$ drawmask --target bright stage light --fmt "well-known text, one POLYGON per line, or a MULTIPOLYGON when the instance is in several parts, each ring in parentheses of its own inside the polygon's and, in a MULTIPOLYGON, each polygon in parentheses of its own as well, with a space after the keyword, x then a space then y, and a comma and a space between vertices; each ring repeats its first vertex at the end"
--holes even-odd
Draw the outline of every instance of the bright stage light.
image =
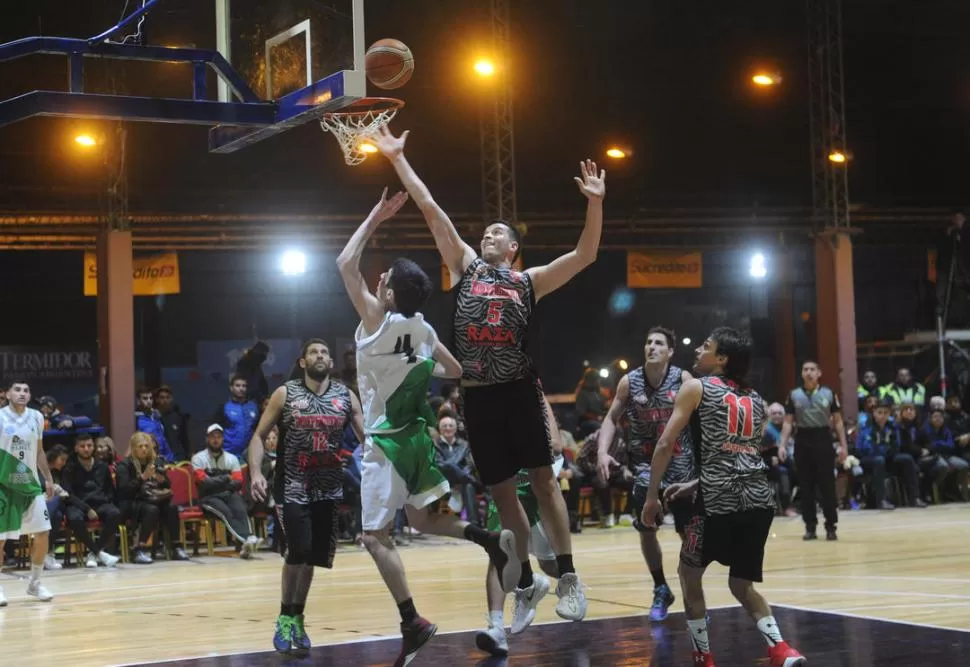
POLYGON ((306 256, 303 252, 291 250, 284 252, 281 258, 280 267, 284 275, 294 276, 306 273, 306 256))

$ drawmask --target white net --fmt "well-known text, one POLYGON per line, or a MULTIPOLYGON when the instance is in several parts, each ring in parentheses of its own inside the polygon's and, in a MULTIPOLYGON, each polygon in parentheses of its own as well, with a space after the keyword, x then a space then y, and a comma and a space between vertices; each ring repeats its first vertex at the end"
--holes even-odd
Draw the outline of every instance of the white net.
POLYGON ((372 142, 380 129, 391 121, 402 104, 395 100, 388 100, 378 108, 363 109, 359 111, 345 111, 327 114, 321 117, 320 124, 323 131, 332 133, 337 140, 344 155, 346 164, 353 166, 361 163, 378 150, 372 142))

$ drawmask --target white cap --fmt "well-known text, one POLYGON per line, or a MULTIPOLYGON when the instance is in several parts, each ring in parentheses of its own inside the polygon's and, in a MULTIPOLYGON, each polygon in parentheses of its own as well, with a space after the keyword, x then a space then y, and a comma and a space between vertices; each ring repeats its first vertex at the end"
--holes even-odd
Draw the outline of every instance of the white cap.
POLYGON ((206 433, 208 435, 215 431, 223 432, 224 430, 222 426, 217 423, 213 423, 207 428, 206 433))

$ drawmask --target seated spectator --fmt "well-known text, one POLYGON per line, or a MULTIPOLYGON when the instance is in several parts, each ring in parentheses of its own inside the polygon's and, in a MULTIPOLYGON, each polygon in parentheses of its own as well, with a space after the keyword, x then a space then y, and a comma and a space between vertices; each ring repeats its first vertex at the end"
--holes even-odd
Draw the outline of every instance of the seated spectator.
POLYGON ((439 437, 435 442, 435 453, 437 465, 452 487, 452 493, 458 493, 467 514, 467 521, 480 526, 477 497, 477 493, 485 489, 472 473, 472 468, 469 461, 470 451, 468 443, 457 435, 458 426, 455 417, 446 413, 438 422, 439 437))
POLYGON ((55 444, 46 451, 46 455, 54 484, 53 496, 47 499, 46 503, 51 526, 48 543, 49 547, 44 563, 44 570, 60 570, 63 566, 57 560, 55 556, 55 544, 61 537, 61 531, 69 494, 62 486, 62 473, 67 463, 69 456, 68 450, 63 445, 55 444))
POLYGON ((585 439, 591 432, 598 430, 608 408, 608 401, 602 391, 599 373, 594 368, 587 368, 576 393, 575 410, 578 418, 577 437, 585 439))
POLYGON ((137 564, 152 564, 148 538, 154 536, 160 520, 164 529, 166 545, 172 550, 171 560, 188 560, 188 556, 179 541, 179 521, 178 510, 172 503, 172 490, 162 462, 156 457, 152 436, 137 431, 130 439, 129 456, 117 465, 117 493, 123 520, 132 522, 137 525, 138 539, 132 561, 137 564))
POLYGON ((923 385, 914 381, 908 368, 898 368, 895 381, 880 388, 880 400, 887 400, 892 404, 897 406, 906 403, 910 403, 916 406, 918 410, 922 409, 926 401, 926 391, 923 385))
POLYGON ((925 447, 936 460, 930 474, 924 468, 924 474, 931 475, 933 480, 948 498, 956 500, 962 499, 957 488, 958 481, 967 471, 970 465, 961 455, 950 430, 946 425, 944 412, 935 409, 930 415, 923 429, 925 440, 925 447))
POLYGON ((224 447, 226 452, 245 461, 249 443, 254 432, 258 419, 257 403, 248 398, 248 383, 246 378, 236 373, 230 380, 230 398, 216 409, 213 422, 221 426, 224 437, 224 447))
POLYGON ((595 488, 601 511, 601 525, 607 528, 615 526, 616 518, 612 505, 612 489, 631 490, 633 485, 634 477, 627 463, 627 446, 622 434, 622 429, 617 428, 615 437, 607 452, 618 464, 611 467, 609 480, 604 485, 597 476, 598 446, 597 440, 599 432, 598 428, 584 439, 580 454, 576 461, 578 467, 586 482, 595 488))
POLYGON ((797 512, 791 506, 792 476, 791 467, 788 463, 788 446, 778 446, 785 417, 785 407, 778 402, 770 404, 767 409, 768 423, 765 428, 762 443, 762 456, 769 469, 768 475, 770 480, 777 485, 780 505, 783 513, 790 517, 797 516, 797 512))
POLYGON ((891 510, 895 507, 885 498, 886 484, 887 464, 892 455, 899 451, 899 432, 889 420, 891 405, 887 402, 882 402, 874 409, 871 422, 859 430, 854 447, 850 449, 850 454, 858 459, 862 470, 870 476, 870 496, 867 502, 867 508, 891 510))
POLYGON ((867 396, 864 400, 862 410, 858 416, 858 429, 866 428, 871 422, 872 416, 875 409, 879 403, 879 399, 874 396, 867 396))
POLYGON ((115 447, 112 439, 108 436, 98 437, 95 443, 95 458, 109 465, 116 463, 118 459, 115 447))
POLYGON ((236 540, 243 544, 240 555, 244 559, 250 559, 257 550, 261 540, 252 534, 246 504, 240 492, 243 484, 243 477, 239 460, 232 454, 223 450, 223 427, 218 424, 211 424, 206 430, 206 448, 194 455, 191 462, 200 498, 201 507, 221 521, 236 540))
POLYGON ((937 395, 930 398, 928 405, 928 412, 935 411, 933 410, 945 411, 946 407, 946 403, 945 399, 941 396, 937 395))
POLYGON ((873 370, 866 370, 863 374, 862 381, 857 388, 857 394, 860 412, 862 411, 867 398, 872 397, 878 401, 880 397, 880 389, 876 374, 873 370))
POLYGON ((912 457, 916 462, 922 477, 920 496, 924 501, 931 496, 930 490, 933 483, 940 484, 947 473, 947 465, 940 457, 932 452, 926 427, 920 428, 916 420, 917 416, 915 405, 905 404, 900 407, 900 415, 897 424, 900 435, 900 451, 912 457))
POLYGON ((55 398, 48 395, 40 398, 38 408, 44 417, 45 421, 45 430, 67 430, 73 428, 74 424, 73 418, 60 412, 57 406, 57 402, 55 398))
POLYGON ((164 425, 159 412, 154 407, 154 397, 152 391, 146 387, 140 387, 136 393, 137 405, 135 416, 135 427, 136 431, 147 433, 153 437, 159 449, 160 456, 167 462, 175 462, 175 457, 166 439, 164 425))
POLYGON ((97 568, 99 562, 107 567, 114 567, 119 559, 106 550, 112 544, 120 521, 121 513, 115 502, 115 487, 109 465, 94 458, 94 439, 88 434, 78 434, 75 443, 75 457, 65 469, 62 486, 70 494, 66 512, 67 520, 75 539, 83 543, 88 549, 85 567, 97 568), (91 537, 86 525, 88 521, 101 521, 100 533, 96 541, 91 537))
POLYGON ((193 453, 190 441, 190 430, 189 415, 182 413, 179 405, 174 402, 174 397, 170 387, 163 385, 155 391, 155 404, 160 415, 166 441, 171 451, 175 461, 188 461, 193 453))
POLYGON ((958 447, 966 447, 970 442, 970 416, 966 412, 962 410, 962 401, 959 395, 951 395, 946 399, 945 423, 953 435, 958 447))

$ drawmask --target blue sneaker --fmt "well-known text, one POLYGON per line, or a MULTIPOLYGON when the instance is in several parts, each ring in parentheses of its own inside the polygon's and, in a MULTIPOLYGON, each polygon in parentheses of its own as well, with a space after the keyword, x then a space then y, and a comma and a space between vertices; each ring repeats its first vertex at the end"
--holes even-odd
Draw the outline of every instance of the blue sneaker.
POLYGON ((669 607, 675 602, 675 597, 667 584, 663 584, 654 588, 654 599, 650 611, 649 616, 652 621, 660 622, 667 618, 669 607))
POLYGON ((294 635, 296 627, 296 620, 293 616, 280 615, 277 620, 276 629, 273 640, 274 647, 277 652, 287 654, 291 652, 294 648, 294 635))
POLYGON ((304 624, 304 615, 301 614, 294 617, 294 628, 292 636, 292 653, 299 655, 306 655, 309 651, 311 647, 311 642, 305 631, 304 624))

